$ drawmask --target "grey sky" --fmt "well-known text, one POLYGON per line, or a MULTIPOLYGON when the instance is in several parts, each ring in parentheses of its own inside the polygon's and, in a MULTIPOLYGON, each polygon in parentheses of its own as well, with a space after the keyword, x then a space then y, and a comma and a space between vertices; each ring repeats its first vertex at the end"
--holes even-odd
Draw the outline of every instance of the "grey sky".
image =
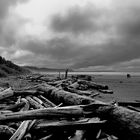
POLYGON ((44 67, 50 67, 63 68, 68 67, 83 70, 102 70, 135 71, 139 71, 140 69, 140 24, 140 0, 127 0, 123 1, 119 0, 73 0, 69 1, 61 0, 52 0, 51 2, 48 0, 2 0, 0 3, 0 55, 1 55, 21 65, 34 65, 44 67))

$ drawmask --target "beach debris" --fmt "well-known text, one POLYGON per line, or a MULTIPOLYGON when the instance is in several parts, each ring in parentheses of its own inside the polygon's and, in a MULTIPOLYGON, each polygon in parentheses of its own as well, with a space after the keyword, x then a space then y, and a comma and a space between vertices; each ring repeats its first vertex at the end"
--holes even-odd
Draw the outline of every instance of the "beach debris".
POLYGON ((135 111, 140 112, 140 108, 138 108, 131 106, 127 106, 127 108, 135 111))
POLYGON ((139 140, 140 136, 140 114, 139 110, 134 107, 135 103, 125 103, 117 102, 113 103, 100 101, 94 98, 100 94, 105 93, 111 94, 111 91, 107 85, 98 84, 92 81, 92 78, 81 76, 77 77, 73 76, 62 79, 56 77, 52 78, 51 76, 38 74, 31 74, 33 75, 19 76, 20 80, 26 80, 30 83, 25 87, 21 86, 20 88, 10 87, 6 89, 0 87, 0 136, 3 136, 5 140, 54 140, 58 139, 65 140, 75 140, 80 139, 89 140, 93 139, 98 140, 117 140, 121 139, 134 140, 139 140))
POLYGON ((140 102, 138 102, 130 101, 132 102, 128 101, 118 101, 117 104, 121 106, 125 106, 126 107, 127 106, 140 107, 140 102))
POLYGON ((131 74, 127 74, 127 78, 131 78, 131 74))
POLYGON ((65 79, 67 79, 68 75, 68 69, 66 69, 65 72, 65 79))
POLYGON ((107 90, 99 89, 100 92, 107 94, 113 94, 113 90, 107 90))

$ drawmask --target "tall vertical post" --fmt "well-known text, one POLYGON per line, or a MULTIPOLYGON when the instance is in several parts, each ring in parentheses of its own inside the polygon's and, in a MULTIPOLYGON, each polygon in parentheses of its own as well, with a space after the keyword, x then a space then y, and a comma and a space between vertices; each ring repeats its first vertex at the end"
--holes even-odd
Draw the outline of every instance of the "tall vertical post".
POLYGON ((65 79, 67 79, 68 75, 68 69, 66 69, 65 74, 65 79))
POLYGON ((59 78, 61 78, 61 75, 59 70, 59 78))

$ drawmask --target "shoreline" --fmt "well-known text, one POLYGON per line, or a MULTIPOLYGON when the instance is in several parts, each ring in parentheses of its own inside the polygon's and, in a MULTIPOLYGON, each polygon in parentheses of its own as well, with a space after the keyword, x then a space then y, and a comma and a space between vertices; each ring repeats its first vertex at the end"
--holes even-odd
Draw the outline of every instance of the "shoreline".
MULTIPOLYGON (((93 82, 97 82, 96 83, 105 85, 109 86, 109 89, 112 90, 113 90, 113 94, 106 94, 100 93, 100 96, 95 98, 105 101, 114 101, 112 100, 121 101, 131 101, 140 100, 140 76, 132 75, 132 77, 131 78, 127 78, 126 75, 110 75, 112 74, 104 75, 93 75, 93 74, 89 76, 92 76, 93 78, 93 82)), ((17 79, 21 76, 10 76, 12 77, 2 78, 1 78, 0 82, 0 86, 6 84, 10 86, 13 85, 16 89, 18 86, 21 87, 32 84, 34 84, 25 80, 17 79)), ((43 74, 47 75, 51 77, 59 76, 57 75, 60 74, 55 72, 55 75, 52 71, 51 73, 47 72, 48 73, 40 73, 43 74)), ((69 76, 72 76, 70 75, 74 72, 68 72, 69 76)), ((81 73, 80 73, 76 73, 74 74, 81 75, 81 73)), ((64 76, 64 73, 61 73, 61 76, 64 76)), ((88 74, 84 72, 85 74, 86 75, 90 75, 88 74)))

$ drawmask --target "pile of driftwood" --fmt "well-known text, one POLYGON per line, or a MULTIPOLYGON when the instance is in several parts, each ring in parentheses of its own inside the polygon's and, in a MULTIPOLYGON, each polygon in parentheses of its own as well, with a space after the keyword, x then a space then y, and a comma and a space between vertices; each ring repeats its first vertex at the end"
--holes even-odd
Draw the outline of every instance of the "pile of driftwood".
POLYGON ((36 85, 27 87, 20 89, 16 89, 10 88, 6 89, 0 88, 0 136, 5 140, 69 140, 91 140, 119 140, 123 139, 132 140, 140 140, 140 112, 117 105, 116 103, 112 104, 102 102, 94 99, 94 97, 98 95, 97 90, 108 90, 108 86, 102 85, 97 84, 90 80, 82 79, 75 77, 64 79, 55 78, 53 79, 43 75, 36 75, 32 76, 23 77, 27 80, 29 80, 32 82, 36 82, 36 85))

